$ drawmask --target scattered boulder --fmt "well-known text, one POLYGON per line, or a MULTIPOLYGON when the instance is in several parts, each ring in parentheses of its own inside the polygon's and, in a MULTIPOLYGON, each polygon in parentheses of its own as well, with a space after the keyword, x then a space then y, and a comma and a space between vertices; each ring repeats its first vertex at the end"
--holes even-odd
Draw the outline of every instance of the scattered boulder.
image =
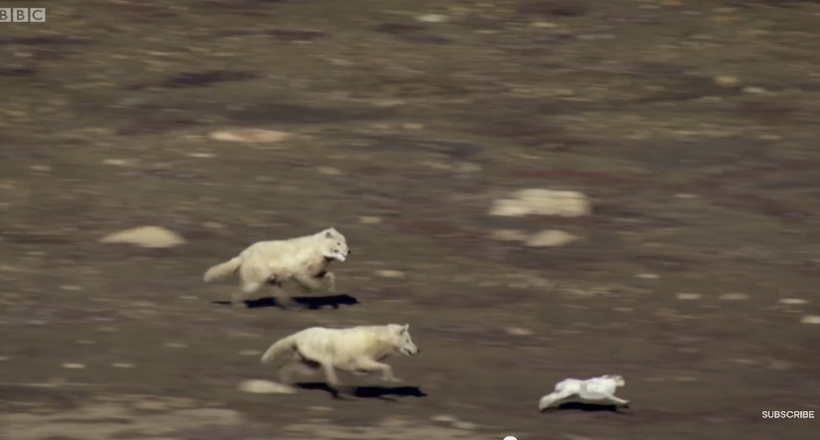
POLYGON ((245 128, 237 128, 213 132, 208 135, 211 139, 219 141, 246 143, 274 143, 283 141, 291 137, 291 133, 269 130, 245 128))
POLYGON ((404 272, 396 270, 379 270, 375 272, 375 275, 386 278, 404 278, 405 276, 404 272))
POLYGON ((564 231, 556 230, 546 230, 535 234, 528 238, 525 245, 532 247, 554 247, 563 246, 578 240, 580 238, 564 231))
POLYGON ((518 230, 496 230, 491 232, 490 237, 493 239, 503 241, 518 241, 522 242, 527 240, 528 236, 525 232, 518 230))
POLYGON ((99 242, 110 244, 129 244, 146 248, 171 248, 186 243, 186 240, 179 235, 162 227, 152 226, 143 226, 110 234, 102 238, 99 242))
POLYGON ((816 316, 808 315, 806 316, 802 317, 800 322, 804 324, 813 324, 817 325, 820 324, 820 316, 816 316))
POLYGON ((592 209, 591 202, 587 196, 582 193, 574 191, 561 191, 535 188, 520 190, 514 193, 512 198, 495 200, 488 215, 514 217, 520 217, 528 215, 555 215, 565 217, 577 217, 591 214, 592 209))
POLYGON ((239 390, 244 392, 260 394, 295 394, 297 390, 292 387, 274 382, 265 380, 253 379, 241 381, 238 387, 239 390))

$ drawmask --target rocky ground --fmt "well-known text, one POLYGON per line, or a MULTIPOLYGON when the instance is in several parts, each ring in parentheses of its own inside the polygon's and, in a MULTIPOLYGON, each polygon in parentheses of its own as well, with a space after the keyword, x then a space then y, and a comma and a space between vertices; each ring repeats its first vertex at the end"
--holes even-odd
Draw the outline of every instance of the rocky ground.
POLYGON ((169 0, 156 2, 82 1, 49 5, 47 23, 0 23, 0 336, 0 440, 502 439, 633 440, 809 438, 816 420, 763 420, 762 410, 819 410, 820 155, 816 125, 820 114, 820 3, 782 0, 438 1, 413 0, 169 0), (356 398, 335 399, 314 382, 291 394, 248 392, 242 381, 275 379, 258 357, 275 339, 311 325, 341 326, 408 322, 422 355, 391 360, 402 387, 343 374, 342 379, 360 385, 356 398), (308 234, 332 225, 344 233, 356 253, 335 268, 341 295, 304 297, 304 310, 285 312, 263 299, 242 310, 223 305, 235 283, 203 284, 202 272, 254 241, 308 234), (560 379, 609 373, 627 378, 618 395, 633 402, 628 411, 537 411, 536 402, 560 379))

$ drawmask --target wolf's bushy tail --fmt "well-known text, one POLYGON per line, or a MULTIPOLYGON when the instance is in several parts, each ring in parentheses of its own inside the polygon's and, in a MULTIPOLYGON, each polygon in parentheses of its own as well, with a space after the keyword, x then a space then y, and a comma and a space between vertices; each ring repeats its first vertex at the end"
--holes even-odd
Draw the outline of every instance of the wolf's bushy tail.
POLYGON ((238 256, 228 261, 218 264, 208 269, 204 275, 204 280, 206 283, 229 276, 236 272, 239 268, 241 264, 241 258, 238 256))
POLYGON ((291 354, 296 351, 296 346, 297 334, 295 334, 281 339, 271 345, 261 358, 261 363, 273 363, 278 358, 282 356, 282 355, 291 354))

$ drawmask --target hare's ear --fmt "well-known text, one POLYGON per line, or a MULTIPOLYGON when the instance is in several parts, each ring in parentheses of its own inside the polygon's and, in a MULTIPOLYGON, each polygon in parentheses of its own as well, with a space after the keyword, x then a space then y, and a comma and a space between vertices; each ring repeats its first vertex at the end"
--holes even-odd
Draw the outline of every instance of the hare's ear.
POLYGON ((332 237, 333 239, 333 229, 331 228, 325 230, 325 238, 331 239, 332 237))
POLYGON ((409 324, 405 324, 402 328, 402 333, 407 333, 409 330, 409 324))

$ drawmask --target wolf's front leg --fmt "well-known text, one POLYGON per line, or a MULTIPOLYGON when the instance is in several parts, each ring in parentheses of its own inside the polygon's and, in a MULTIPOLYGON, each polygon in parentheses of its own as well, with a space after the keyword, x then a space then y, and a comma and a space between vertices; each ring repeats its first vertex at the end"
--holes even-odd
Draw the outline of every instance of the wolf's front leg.
POLYGON ((628 407, 630 403, 628 400, 621 399, 613 395, 608 395, 607 398, 614 402, 618 405, 628 407))
POLYGON ((335 293, 336 291, 336 286, 335 275, 331 272, 325 272, 322 276, 323 279, 327 280, 328 285, 328 289, 330 293, 335 293))
POLYGON ((298 275, 293 278, 300 284, 309 291, 319 290, 321 287, 321 283, 317 280, 308 276, 302 275, 298 275))
POLYGON ((403 382, 402 380, 394 376, 391 366, 386 364, 375 361, 368 359, 359 362, 358 369, 365 370, 381 372, 382 376, 381 379, 385 381, 392 382, 403 382))

